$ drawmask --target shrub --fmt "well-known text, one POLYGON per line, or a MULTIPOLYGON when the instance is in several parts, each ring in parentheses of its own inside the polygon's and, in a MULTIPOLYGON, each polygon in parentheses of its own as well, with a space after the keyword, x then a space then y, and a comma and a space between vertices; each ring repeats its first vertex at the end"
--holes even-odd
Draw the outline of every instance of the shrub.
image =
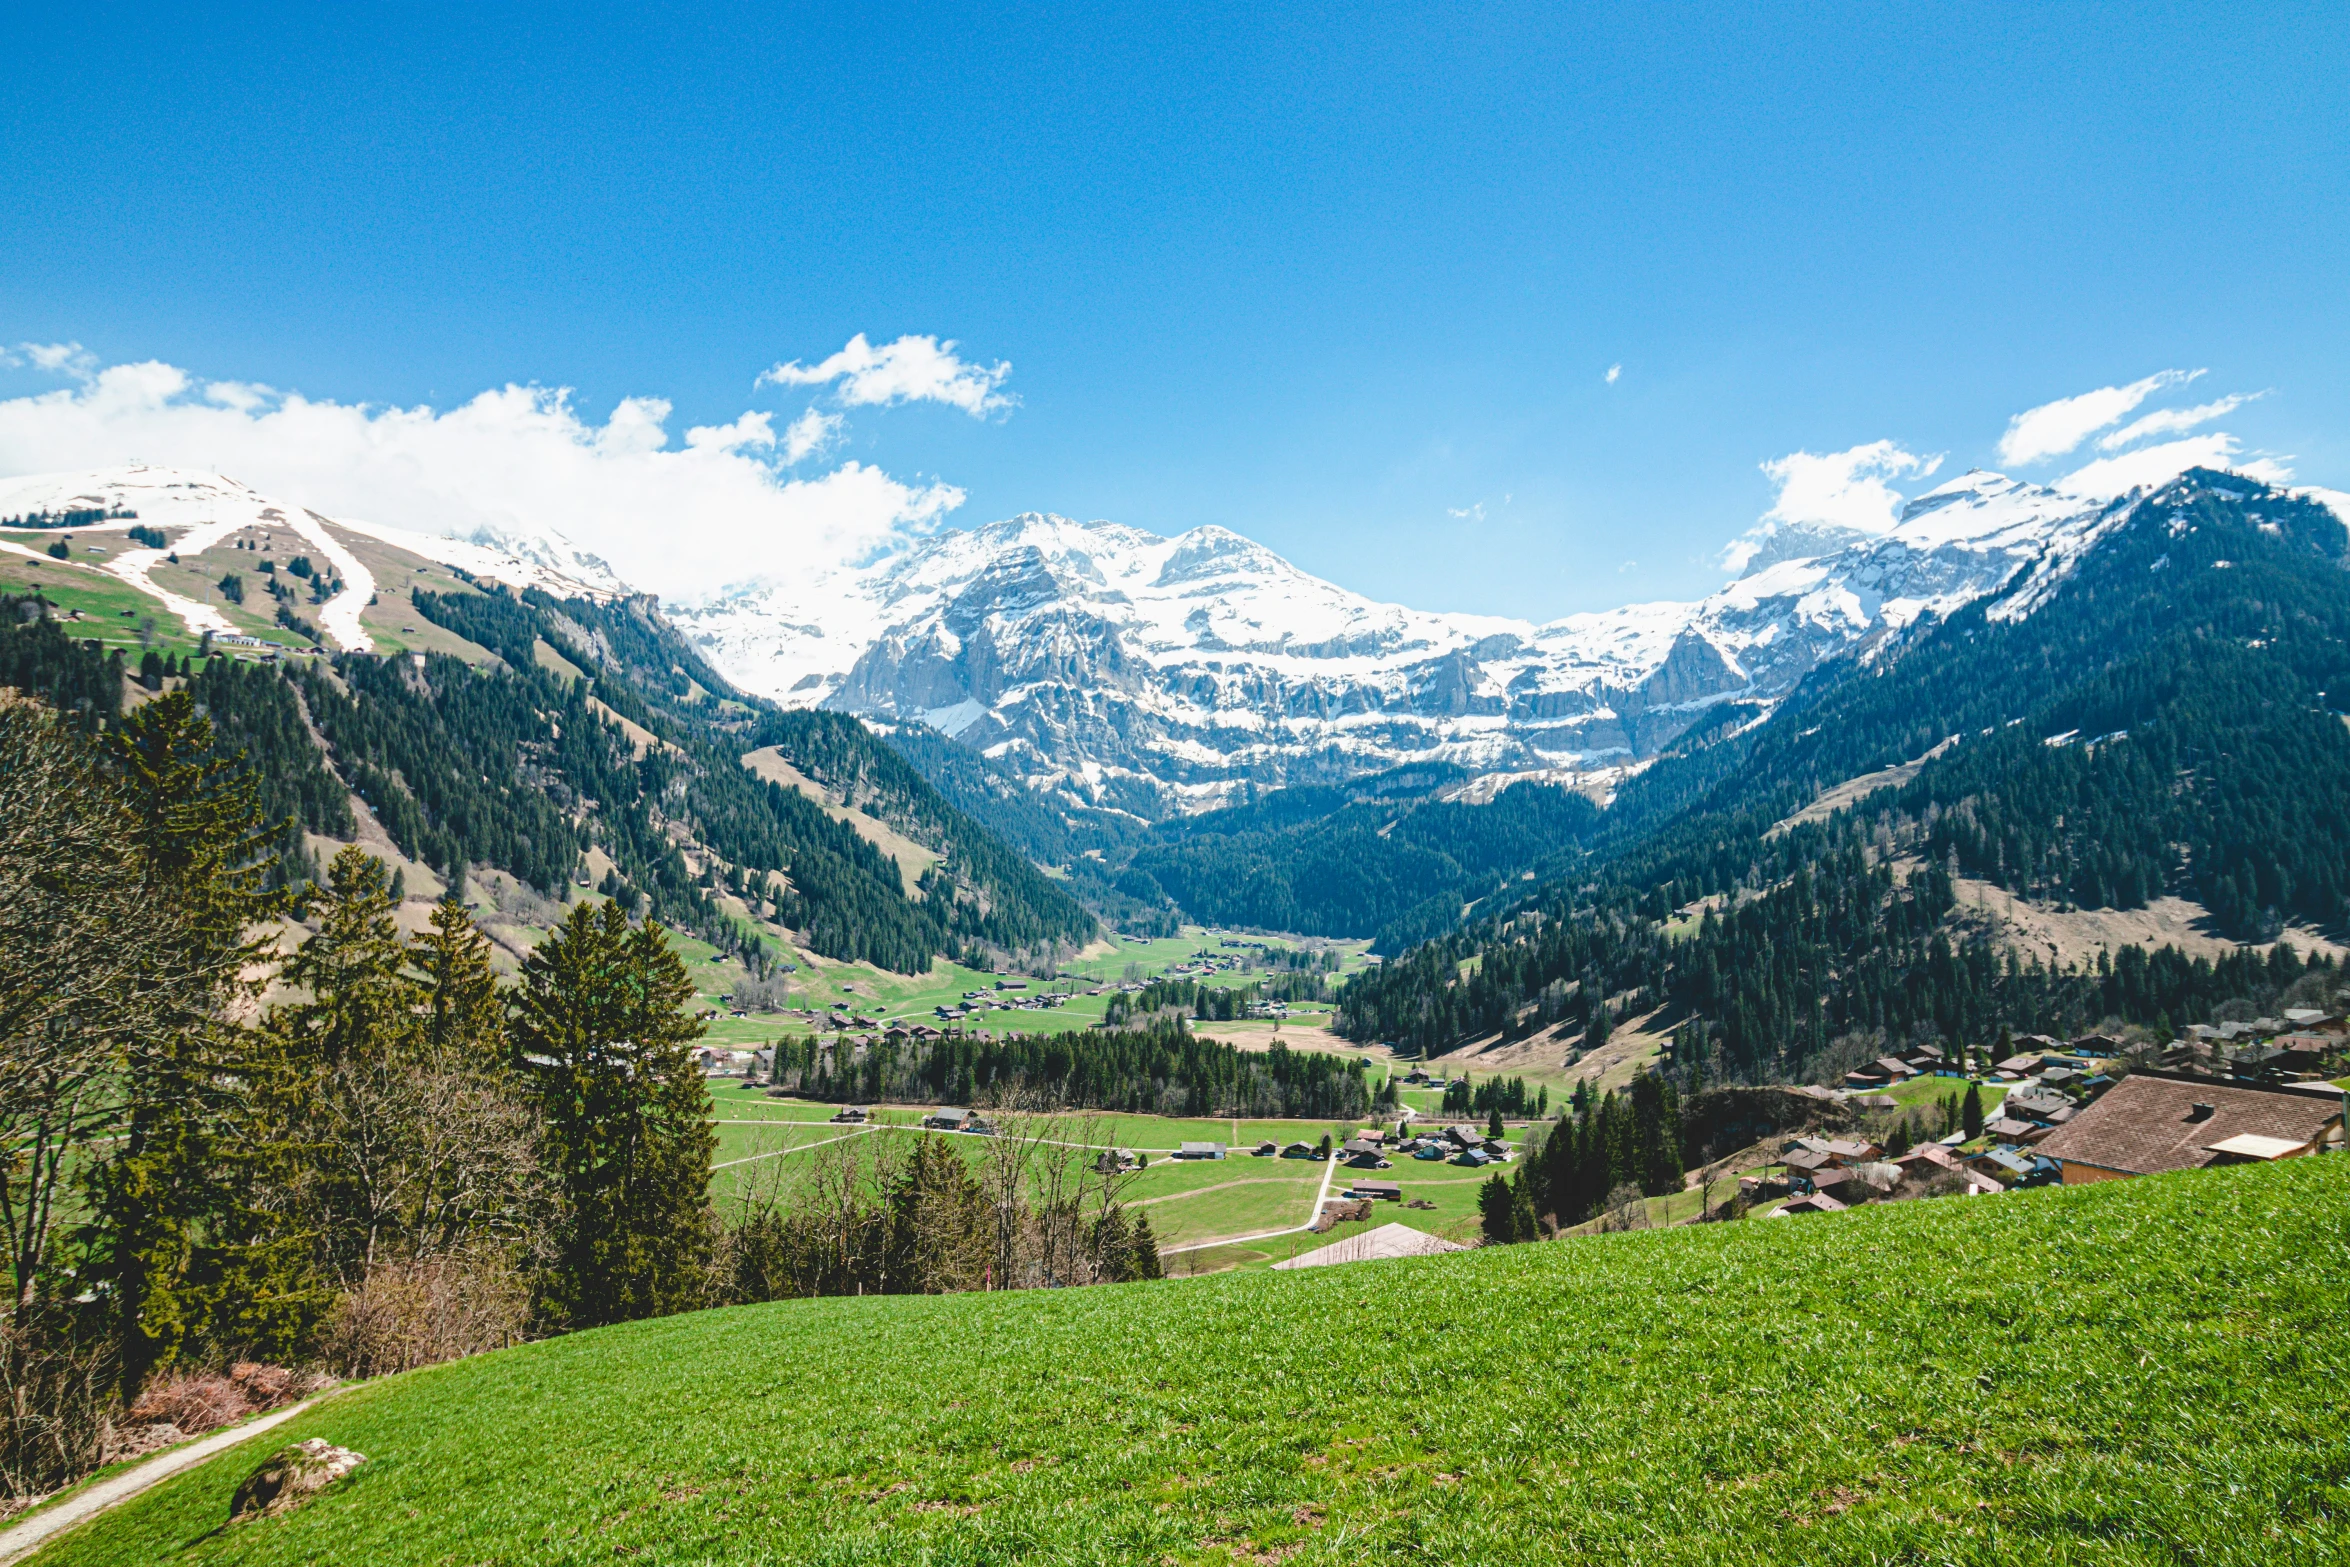
POLYGON ((378 1264, 337 1301, 327 1326, 326 1351, 330 1363, 352 1378, 386 1375, 521 1343, 530 1313, 530 1291, 518 1272, 502 1258, 441 1257, 378 1264))

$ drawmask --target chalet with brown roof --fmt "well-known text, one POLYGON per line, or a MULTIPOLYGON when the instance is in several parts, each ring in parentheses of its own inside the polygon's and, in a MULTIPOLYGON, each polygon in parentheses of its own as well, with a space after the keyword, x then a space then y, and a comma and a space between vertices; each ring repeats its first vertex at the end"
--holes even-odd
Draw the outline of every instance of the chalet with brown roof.
POLYGON ((2312 1154, 2342 1140, 2342 1098, 2304 1093, 2266 1084, 2228 1083, 2157 1072, 2137 1072, 2114 1086, 2104 1096, 2038 1145, 2037 1152, 2060 1163, 2064 1183, 2073 1184, 2236 1162, 2312 1154))
POLYGON ((1772 1211, 1769 1217, 1781 1217, 1812 1213, 1831 1213, 1845 1211, 1848 1205, 1833 1196, 1823 1193, 1795 1197, 1772 1211))

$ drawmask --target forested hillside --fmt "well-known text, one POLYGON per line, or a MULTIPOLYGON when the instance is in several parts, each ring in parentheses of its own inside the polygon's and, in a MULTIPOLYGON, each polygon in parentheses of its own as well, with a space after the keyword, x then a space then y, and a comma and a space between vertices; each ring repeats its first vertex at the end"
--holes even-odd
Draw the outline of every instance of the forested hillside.
MULTIPOLYGON (((269 665, 216 656, 186 666, 149 657, 152 687, 183 684, 216 726, 218 748, 253 775, 272 834, 271 885, 299 889, 319 874, 302 834, 349 840, 357 829, 351 797, 363 801, 401 852, 457 884, 471 867, 496 869, 551 895, 603 858, 600 891, 732 950, 767 953, 790 939, 824 955, 912 972, 943 952, 1040 952, 1081 946, 1096 930, 1092 917, 1026 859, 958 811, 853 719, 779 712, 728 687, 643 599, 604 603, 463 587, 448 593, 416 592, 417 612, 494 657, 350 655, 269 665), (888 856, 815 801, 746 770, 742 755, 768 745, 940 857, 911 892, 888 856)), ((0 631, 0 681, 101 729, 116 721, 125 687, 122 660, 69 637, 35 600, 8 601, 0 631)))
POLYGON ((1088 904, 1128 929, 1147 931, 1178 916, 1202 923, 1350 939, 1396 932, 1395 942, 1457 923, 1464 903, 1489 895, 1525 871, 1568 863, 1601 819, 1598 809, 1581 794, 1542 783, 1518 783, 1485 805, 1445 797, 1470 780, 1468 770, 1447 762, 1401 768, 1336 786, 1306 785, 1268 792, 1240 805, 1147 825, 1132 817, 1041 798, 1008 769, 931 731, 904 726, 888 738, 944 794, 1034 858, 1069 868, 1073 888, 1088 904))
POLYGON ((2336 709, 2350 682, 2350 590, 2343 525, 2326 510, 2236 476, 2196 471, 2114 517, 2113 532, 2036 608, 2017 592, 1975 605, 1858 665, 1827 668, 1772 722, 1725 744, 1663 762, 1623 791, 1585 866, 1347 988, 1338 1026, 1352 1038, 1407 1038, 1438 1051, 1482 1033, 1521 1034, 1565 1020, 1606 1028, 1613 1010, 1679 1008, 1682 1074, 1766 1078, 1813 1073, 1843 1037, 1976 1037, 1999 1026, 2059 1030, 2110 1017, 2149 1023, 2198 1015, 2226 997, 2275 998, 2304 971, 2289 951, 2210 962, 2123 946, 2091 971, 2053 971, 1953 918, 1952 877, 1969 874, 2055 904, 2127 908, 2168 890, 2201 901, 2229 935, 2263 942, 2291 918, 2332 926, 2350 915, 2350 841, 2338 809, 2350 782, 2350 733, 2336 709), (1908 782, 1822 821, 1779 825, 1828 784, 1935 752, 1908 782), (1667 926, 1676 911, 1702 899, 1703 913, 1667 926))

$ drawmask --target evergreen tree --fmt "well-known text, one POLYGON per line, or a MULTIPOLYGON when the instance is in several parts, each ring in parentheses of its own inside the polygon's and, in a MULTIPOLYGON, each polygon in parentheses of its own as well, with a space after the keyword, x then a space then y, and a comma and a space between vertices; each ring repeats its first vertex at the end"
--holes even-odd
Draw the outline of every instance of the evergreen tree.
POLYGON ((1631 1087, 1631 1108, 1636 1148, 1634 1168, 1617 1173, 1617 1180, 1632 1180, 1649 1196, 1663 1196, 1680 1189, 1684 1166, 1682 1154, 1678 1100, 1670 1081, 1653 1071, 1636 1078, 1631 1087))
POLYGON ((1499 1140, 1505 1136, 1506 1130, 1501 1110, 1497 1106, 1489 1116, 1486 1135, 1490 1139, 1499 1140))
POLYGON ((1963 1103, 1961 1113, 1961 1124, 1967 1140, 1972 1141, 1983 1135, 1984 1115, 1979 1085, 1970 1082, 1963 1103))
POLYGON ((322 927, 287 960, 281 972, 285 982, 308 990, 311 999, 278 1009, 274 1018, 296 1060, 330 1069, 346 1061, 371 1064, 403 1056, 413 1046, 422 1026, 417 1012, 425 997, 422 988, 404 971, 407 955, 399 937, 384 862, 347 844, 329 865, 326 894, 316 906, 322 927))
POLYGON ((254 778, 216 748, 213 727, 183 689, 147 703, 111 737, 110 752, 131 812, 130 835, 143 868, 146 898, 173 947, 147 982, 156 990, 158 1025, 124 1041, 120 1068, 125 1099, 120 1140, 90 1175, 87 1277, 109 1304, 121 1387, 134 1393, 151 1371, 209 1338, 217 1349, 283 1354, 320 1303, 304 1284, 299 1250, 256 1236, 240 1194, 272 1151, 246 1121, 251 1087, 268 1066, 230 1016, 258 987, 241 976, 269 955, 265 938, 251 934, 283 904, 264 884, 270 845, 280 828, 263 820, 254 778))
POLYGON ((428 927, 409 943, 406 960, 424 999, 423 1031, 425 1048, 434 1060, 447 1065, 486 1065, 496 1058, 503 1045, 504 1006, 488 943, 461 902, 446 897, 434 906, 428 927))
POLYGON ((1147 1211, 1137 1216, 1129 1244, 1132 1271, 1130 1277, 1136 1280, 1157 1280, 1164 1277, 1164 1266, 1147 1211))
POLYGON ((549 1157, 564 1198, 564 1219, 543 1297, 550 1314, 575 1328, 680 1310, 694 1299, 709 1246, 711 1157, 715 1146, 708 1092, 689 1049, 705 1029, 684 1010, 694 991, 683 964, 657 922, 634 929, 617 905, 582 902, 525 961, 514 999, 510 1046, 530 1079, 545 1125, 549 1157))
POLYGON ((1480 1187, 1478 1200, 1482 1232, 1487 1243, 1497 1245, 1514 1243, 1518 1238, 1516 1226, 1516 1199, 1507 1180, 1496 1171, 1480 1187))

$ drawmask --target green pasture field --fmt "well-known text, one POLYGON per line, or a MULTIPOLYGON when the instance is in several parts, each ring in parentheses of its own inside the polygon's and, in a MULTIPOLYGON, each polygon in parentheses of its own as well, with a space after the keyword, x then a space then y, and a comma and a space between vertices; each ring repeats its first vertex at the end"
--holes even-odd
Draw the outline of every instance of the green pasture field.
MULTIPOLYGON (((1149 978, 1161 977, 1170 967, 1205 955, 1232 952, 1219 945, 1228 936, 1287 948, 1301 944, 1292 937, 1247 936, 1188 926, 1180 936, 1145 942, 1116 938, 1113 953, 1066 961, 1060 979, 1026 978, 1025 995, 1075 992, 1062 1007, 1046 1011, 995 1011, 977 1015, 962 1026, 990 1035, 1079 1030, 1103 1021, 1110 998, 1081 993, 1092 986, 1115 987, 1130 964, 1140 964, 1149 978)), ((935 1022, 934 1007, 959 1003, 967 991, 991 992, 999 978, 1024 978, 971 969, 939 958, 925 974, 901 975, 865 964, 840 963, 797 952, 798 970, 789 976, 790 1005, 825 1009, 839 1007, 884 1021, 935 1022)), ((676 945, 686 954, 702 1007, 720 1009, 721 1015, 710 1020, 707 1038, 714 1044, 745 1047, 812 1031, 804 1021, 782 1014, 753 1014, 740 1020, 725 1016, 719 997, 732 993, 746 976, 743 967, 707 944, 679 934, 676 945)), ((1310 1028, 1326 1022, 1330 1006, 1308 1003, 1293 1007, 1294 1024, 1310 1028)), ((1212 1032, 1271 1037, 1270 1021, 1208 1026, 1212 1032)), ((1344 972, 1360 971, 1368 942, 1339 943, 1344 972)), ((1261 973, 1215 976, 1236 986, 1267 977, 1261 973)))
MULTIPOLYGON (((1963 1102, 1969 1082, 1965 1078, 1929 1076, 1917 1078, 1882 1090, 1871 1091, 1893 1099, 1904 1108, 1934 1109, 1943 1097, 1954 1094, 1963 1102)), ((2011 1085, 1986 1080, 1978 1083, 1985 1117, 1992 1115, 2011 1085)))
MULTIPOLYGON (((103 572, 82 564, 79 544, 73 564, 43 558, 37 563, 9 553, 0 553, 0 593, 22 596, 38 592, 65 614, 79 609, 86 618, 78 622, 61 619, 61 629, 77 640, 98 640, 107 650, 122 649, 135 670, 139 655, 151 645, 155 651, 176 656, 196 654, 200 642, 160 601, 103 572), (153 621, 152 643, 141 642, 138 628, 143 620, 153 621)), ((28 535, 9 533, 7 537, 21 541, 28 535)))
POLYGON ((41 1567, 362 1562, 378 1567, 432 1564, 1281 1563, 1907 1564, 2300 1567, 2350 1558, 2349 1192, 2340 1160, 2316 1158, 1959 1201, 1887 1205, 1797 1221, 1687 1228, 1353 1266, 1064 1291, 803 1301, 680 1316, 561 1338, 367 1384, 325 1401, 269 1439, 323 1438, 368 1455, 354 1476, 284 1518, 226 1525, 228 1495, 268 1448, 259 1442, 189 1470, 48 1546, 41 1567))

